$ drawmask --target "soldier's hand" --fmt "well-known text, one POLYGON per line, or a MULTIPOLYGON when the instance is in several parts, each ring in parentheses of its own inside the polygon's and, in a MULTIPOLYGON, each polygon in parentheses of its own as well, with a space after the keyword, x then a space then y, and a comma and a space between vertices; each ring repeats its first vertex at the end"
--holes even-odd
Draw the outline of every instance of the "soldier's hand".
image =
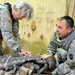
POLYGON ((22 50, 21 54, 25 56, 31 56, 31 52, 23 50, 22 50))
POLYGON ((44 54, 40 56, 44 59, 50 57, 48 56, 52 56, 50 55, 44 54))

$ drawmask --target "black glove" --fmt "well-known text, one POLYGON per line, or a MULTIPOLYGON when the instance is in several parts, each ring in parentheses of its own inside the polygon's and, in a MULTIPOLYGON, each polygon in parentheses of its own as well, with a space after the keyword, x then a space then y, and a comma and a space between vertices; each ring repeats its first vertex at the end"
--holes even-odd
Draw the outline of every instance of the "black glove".
POLYGON ((48 65, 49 71, 52 72, 56 67, 56 60, 54 56, 51 56, 45 59, 45 60, 48 65))

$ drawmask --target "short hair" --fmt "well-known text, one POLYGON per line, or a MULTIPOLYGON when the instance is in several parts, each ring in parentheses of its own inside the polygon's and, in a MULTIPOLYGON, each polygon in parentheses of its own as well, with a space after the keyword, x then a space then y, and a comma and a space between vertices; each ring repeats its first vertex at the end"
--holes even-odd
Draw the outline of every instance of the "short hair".
POLYGON ((73 28, 74 26, 74 20, 69 16, 64 16, 60 18, 60 21, 65 20, 66 20, 66 26, 69 27, 73 28))
POLYGON ((25 2, 21 1, 20 2, 16 2, 13 6, 15 10, 19 10, 20 11, 20 15, 23 16, 26 14, 26 18, 30 19, 30 17, 31 19, 33 15, 31 14, 33 14, 33 10, 31 6, 25 2))

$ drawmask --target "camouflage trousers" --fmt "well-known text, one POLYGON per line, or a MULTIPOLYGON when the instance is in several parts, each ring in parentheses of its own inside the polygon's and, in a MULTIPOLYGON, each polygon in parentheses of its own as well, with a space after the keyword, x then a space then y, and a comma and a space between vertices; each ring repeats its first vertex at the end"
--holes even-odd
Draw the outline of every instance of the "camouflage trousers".
POLYGON ((52 73, 52 75, 75 75, 75 67, 72 68, 68 67, 70 66, 65 63, 63 63, 59 65, 60 66, 56 68, 52 73))
POLYGON ((7 71, 0 70, 0 75, 29 75, 31 74, 32 70, 24 67, 25 66, 21 66, 19 70, 14 74, 12 72, 12 71, 7 72, 7 71))
POLYGON ((54 75, 75 75, 75 69, 74 69, 69 72, 70 73, 64 74, 51 74, 54 75))

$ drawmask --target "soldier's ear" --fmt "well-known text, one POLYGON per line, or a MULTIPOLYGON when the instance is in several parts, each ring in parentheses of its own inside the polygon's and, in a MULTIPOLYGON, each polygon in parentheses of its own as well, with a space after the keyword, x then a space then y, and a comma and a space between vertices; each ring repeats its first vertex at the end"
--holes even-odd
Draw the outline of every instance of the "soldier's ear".
POLYGON ((72 28, 70 27, 68 27, 68 32, 69 34, 72 30, 72 28))

